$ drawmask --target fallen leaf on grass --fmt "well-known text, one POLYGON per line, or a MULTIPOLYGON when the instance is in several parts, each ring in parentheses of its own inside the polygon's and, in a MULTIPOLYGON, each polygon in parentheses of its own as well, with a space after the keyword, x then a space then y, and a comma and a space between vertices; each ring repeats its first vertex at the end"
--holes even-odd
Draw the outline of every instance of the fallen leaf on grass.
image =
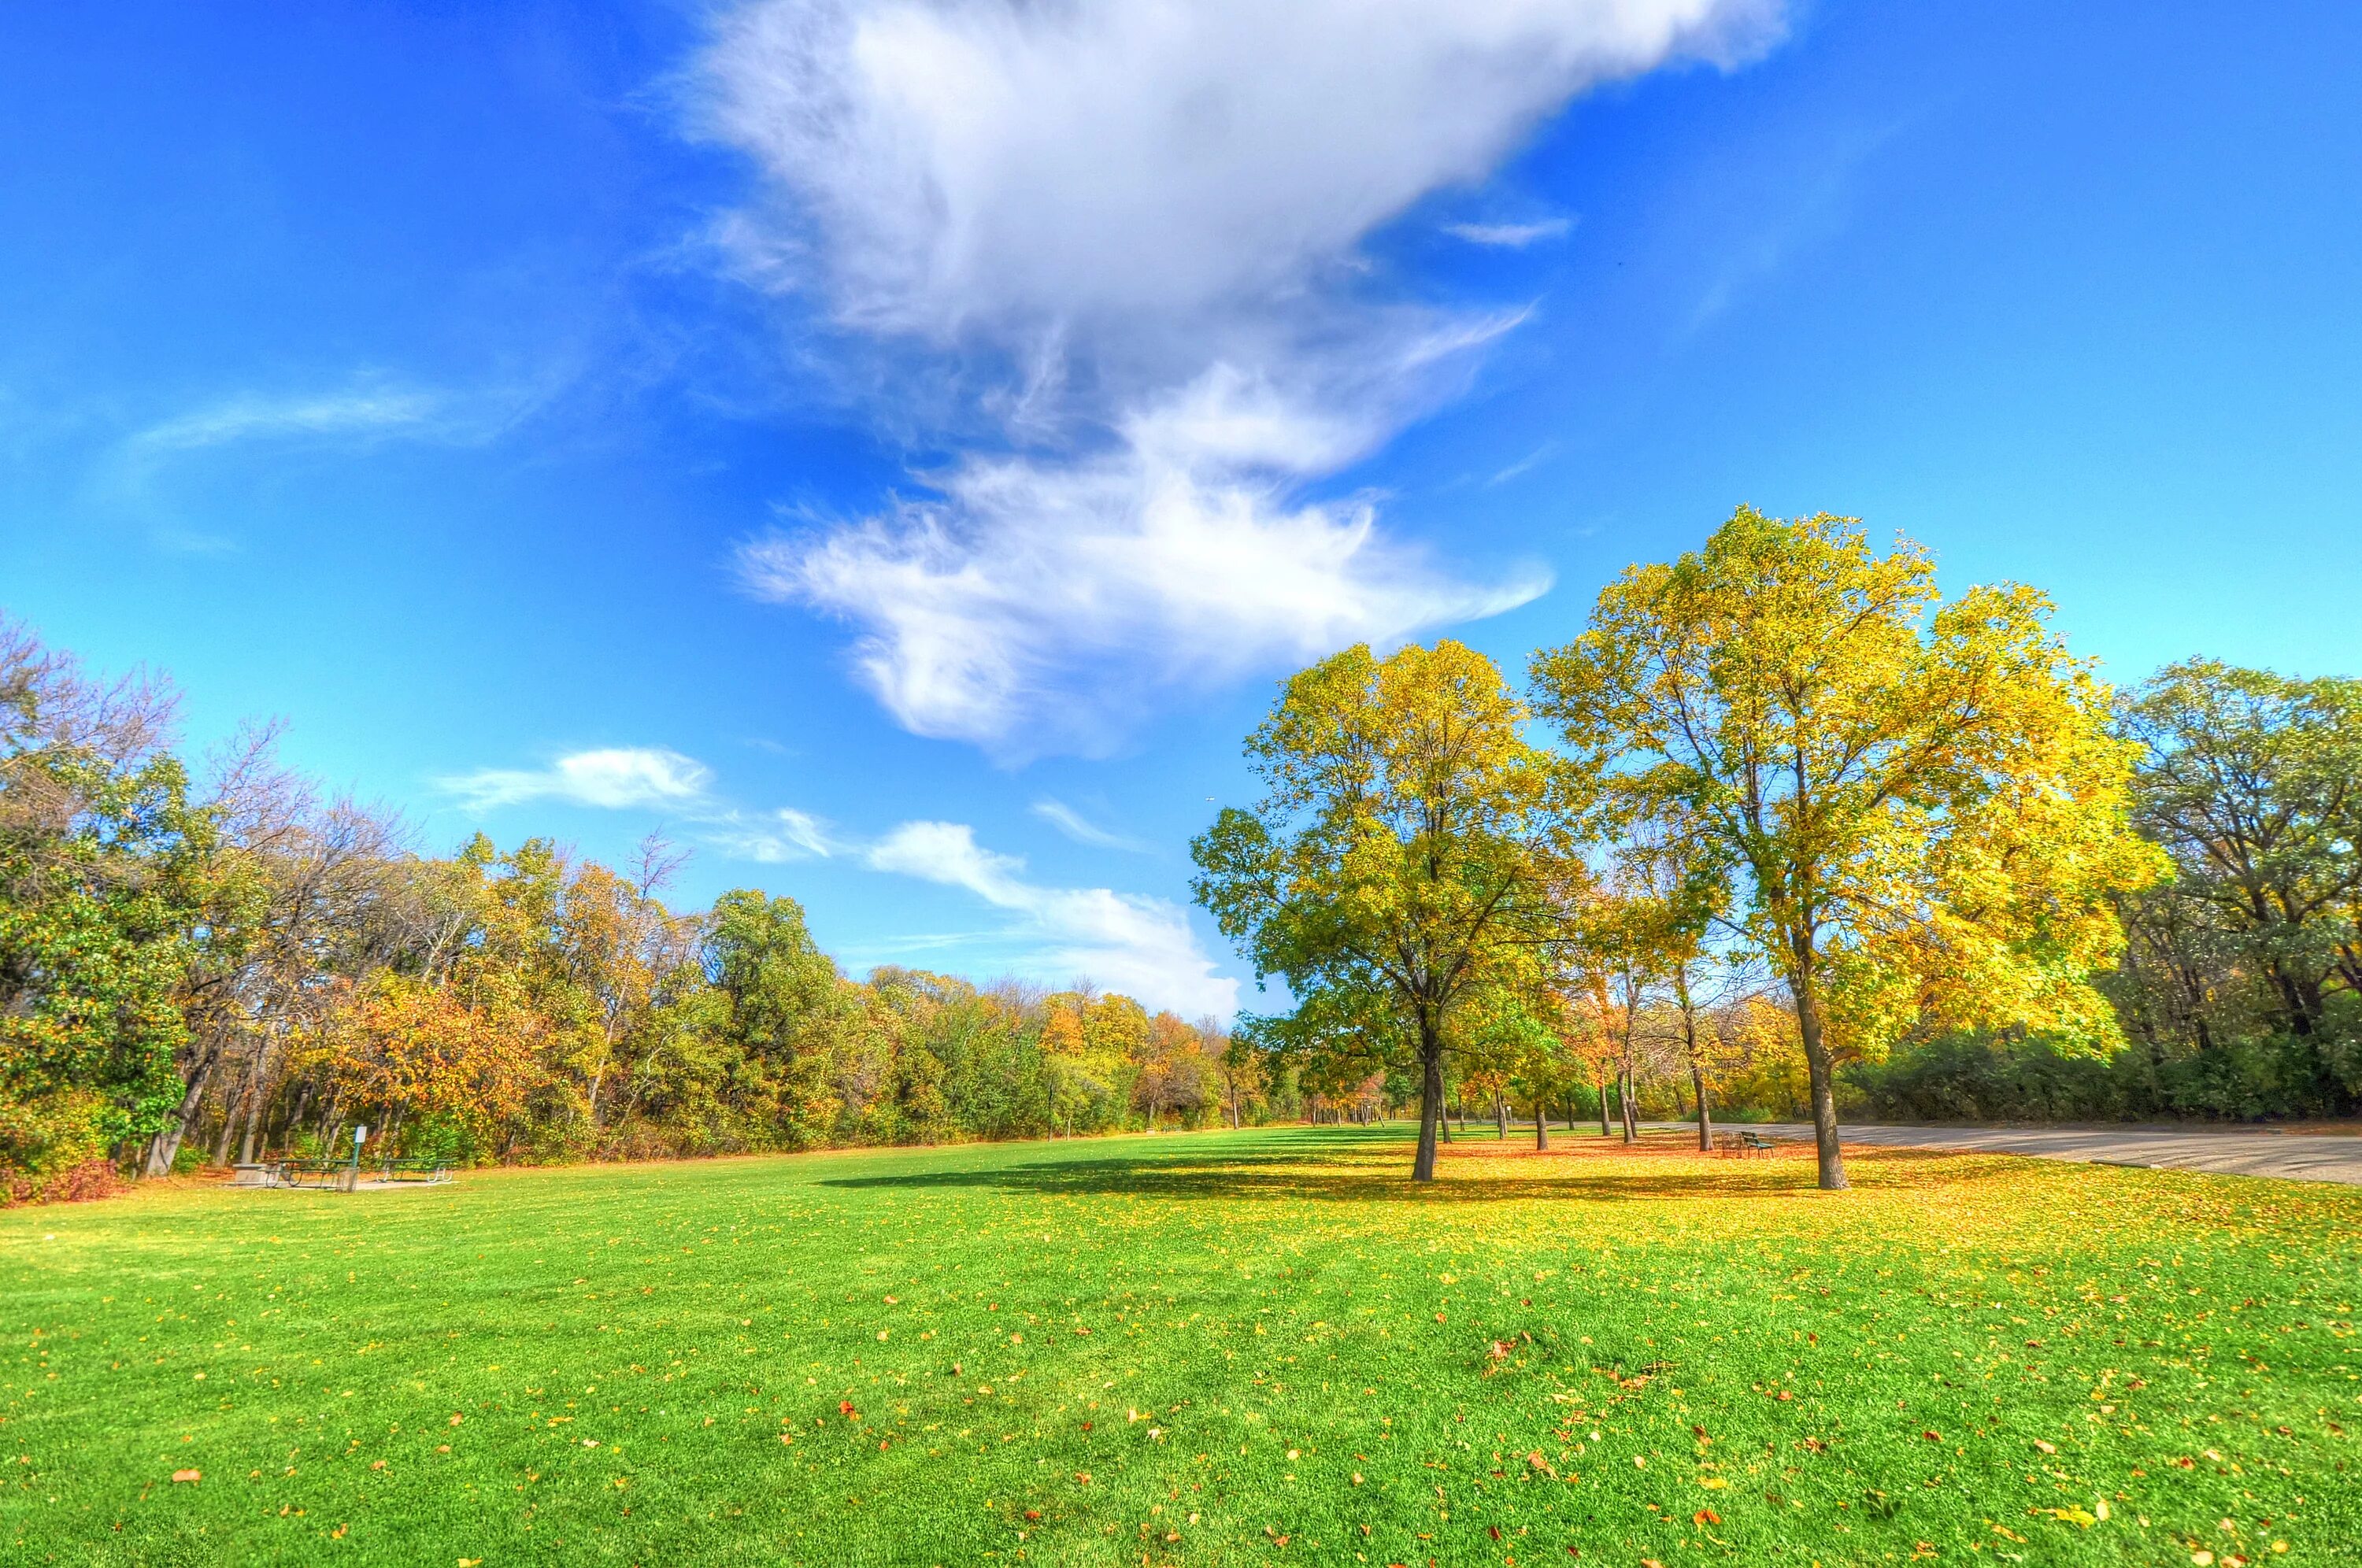
POLYGON ((182 1469, 173 1473, 171 1479, 173 1483, 195 1483, 201 1481, 201 1472, 196 1469, 182 1469))
POLYGON ((1701 1508, 1693 1515, 1694 1525, 1720 1524, 1720 1517, 1711 1509, 1701 1508))

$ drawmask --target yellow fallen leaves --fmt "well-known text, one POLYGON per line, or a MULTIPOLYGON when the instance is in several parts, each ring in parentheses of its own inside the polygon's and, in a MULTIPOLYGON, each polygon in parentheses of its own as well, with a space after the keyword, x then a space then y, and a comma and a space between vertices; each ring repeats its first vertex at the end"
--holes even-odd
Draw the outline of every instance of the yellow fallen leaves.
POLYGON ((200 1470, 192 1468, 179 1470, 173 1473, 171 1480, 174 1483, 197 1483, 203 1478, 200 1470))
POLYGON ((1698 1485, 1705 1489, 1725 1489, 1727 1485, 1727 1482, 1725 1478, 1716 1476, 1699 1477, 1698 1485))

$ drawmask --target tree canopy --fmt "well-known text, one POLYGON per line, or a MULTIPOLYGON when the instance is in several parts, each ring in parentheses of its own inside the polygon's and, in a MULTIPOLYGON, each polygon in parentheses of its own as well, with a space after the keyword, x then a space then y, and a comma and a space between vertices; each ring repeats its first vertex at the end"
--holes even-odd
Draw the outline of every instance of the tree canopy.
POLYGON ((2129 786, 2136 748, 2111 731, 2109 694, 2050 627, 2048 602, 2019 584, 1977 588, 1942 602, 1928 554, 1907 542, 1882 556, 1854 520, 1824 515, 1788 522, 1741 507, 1699 550, 1671 564, 1634 566, 1603 591, 1584 633, 1533 661, 1537 710, 1636 807, 1673 812, 1721 856, 1743 892, 1738 928, 1784 978, 1808 1066, 1823 1187, 1846 1184, 1836 1132, 1835 1065, 1881 1055, 1900 1034, 1932 1022, 2031 1029, 2099 1051, 2114 1043, 2116 1021, 2090 977, 2113 963, 2123 940, 2110 896, 2154 878, 2155 852, 2129 831, 2129 786))
POLYGON ((1297 1004, 1291 1013, 1262 1021, 1266 1037, 1298 1051, 1417 1072, 1421 1110, 1414 1179, 1432 1180, 1448 1053, 1475 1038, 1529 987, 1550 918, 1549 866, 1563 843, 1568 786, 1564 772, 1522 736, 1526 709, 1489 658, 1451 640, 1376 657, 1365 645, 1345 650, 1293 677, 1246 751, 1265 794, 1255 809, 1228 808, 1192 846, 1198 897, 1247 952, 1258 976, 1282 978, 1297 1004))

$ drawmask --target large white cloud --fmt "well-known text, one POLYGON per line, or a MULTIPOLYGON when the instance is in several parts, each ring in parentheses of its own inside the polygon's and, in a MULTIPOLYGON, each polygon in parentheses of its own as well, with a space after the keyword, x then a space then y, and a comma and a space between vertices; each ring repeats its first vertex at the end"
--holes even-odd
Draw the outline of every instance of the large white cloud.
POLYGON ((1291 455, 1330 452, 1351 439, 1308 411, 1209 403, 1196 395, 1132 422, 1120 451, 1064 462, 1021 455, 972 458, 939 480, 942 495, 817 536, 778 536, 748 546, 742 564, 756 591, 838 612, 865 628, 855 656, 863 677, 904 725, 921 734, 977 741, 1005 752, 1092 748, 1120 731, 1145 691, 1165 685, 1200 686, 1281 662, 1302 662, 1357 639, 1396 639, 1439 623, 1490 613, 1533 597, 1547 582, 1536 572, 1484 587, 1459 582, 1418 552, 1379 538, 1371 502, 1299 502, 1271 471, 1291 455))
POLYGON ((1363 237, 1440 189, 1478 184, 1540 120, 1585 88, 1684 56, 1731 59, 1772 36, 1774 0, 756 0, 724 15, 698 74, 703 125, 757 160, 769 193, 727 228, 748 275, 807 297, 864 368, 882 420, 955 451, 916 500, 755 543, 744 565, 756 589, 838 613, 857 625, 862 675, 908 727, 1010 749, 1090 745, 1158 685, 1193 685, 1366 638, 1383 641, 1505 607, 1540 590, 1535 574, 1472 584, 1379 537, 1369 500, 1318 500, 1313 482, 1339 472, 1456 386, 1473 350, 1507 324, 1483 314, 1407 303, 1356 254, 1363 237))
POLYGON ((1166 900, 1102 889, 1043 887, 1025 879, 1022 861, 982 848, 968 824, 922 821, 902 823, 872 846, 866 857, 871 867, 966 889, 989 904, 1020 917, 1018 934, 1033 948, 1027 961, 1036 977, 1058 984, 1083 977, 1155 1007, 1188 1015, 1231 1015, 1237 1004, 1237 980, 1218 975, 1189 926, 1186 911, 1166 900))
POLYGON ((1291 292, 1428 192, 1482 180, 1540 118, 1591 84, 1647 71, 1677 55, 1727 55, 1764 39, 1777 8, 1762 0, 763 0, 729 14, 706 61, 714 125, 756 155, 796 204, 787 232, 808 243, 838 312, 862 326, 939 334, 1053 322, 1134 326, 1291 292))

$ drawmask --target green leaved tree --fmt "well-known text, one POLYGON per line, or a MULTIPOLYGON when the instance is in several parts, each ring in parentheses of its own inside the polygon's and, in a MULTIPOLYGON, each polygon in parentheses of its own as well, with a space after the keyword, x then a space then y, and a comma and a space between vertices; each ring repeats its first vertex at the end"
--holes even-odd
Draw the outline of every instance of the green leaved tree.
POLYGON ((1408 1067, 1419 1083, 1420 1127, 1413 1179, 1432 1180, 1449 1054, 1497 1034, 1490 1020, 1533 990, 1549 915, 1549 863, 1564 851, 1565 773, 1522 736, 1526 710, 1488 657, 1446 640, 1378 659, 1365 646, 1347 649, 1295 676, 1245 749, 1265 795, 1253 810, 1228 808, 1191 848, 1199 874, 1192 888, 1228 935, 1244 944, 1258 976, 1281 977, 1298 1004, 1290 1015, 1253 1022, 1253 1035, 1313 1056, 1347 1057, 1363 1070, 1408 1067))

